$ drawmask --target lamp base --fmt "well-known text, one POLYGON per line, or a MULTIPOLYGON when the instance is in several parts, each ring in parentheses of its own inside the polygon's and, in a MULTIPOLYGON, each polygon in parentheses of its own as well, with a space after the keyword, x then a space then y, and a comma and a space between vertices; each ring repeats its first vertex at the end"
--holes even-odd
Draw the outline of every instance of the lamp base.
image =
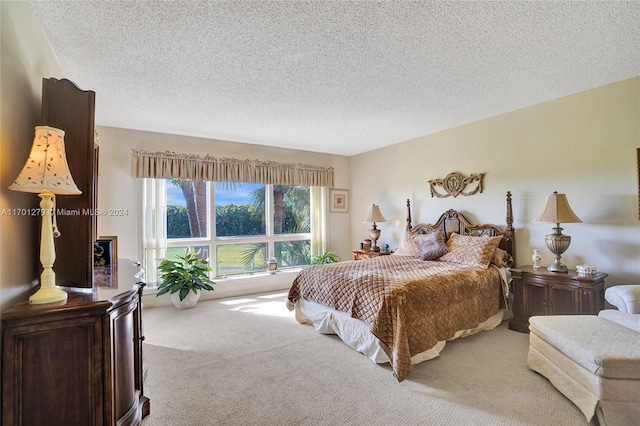
POLYGON ((545 242, 548 248, 555 256, 554 262, 548 266, 547 270, 550 272, 563 273, 568 273, 568 269, 560 260, 562 254, 569 248, 571 241, 571 237, 561 233, 562 229, 557 223, 557 226, 553 228, 554 232, 553 234, 549 234, 545 236, 545 242))
POLYGON ((67 300, 67 293, 56 287, 55 273, 52 268, 55 261, 55 251, 52 219, 54 194, 48 191, 44 191, 38 195, 41 197, 40 207, 42 212, 41 243, 40 252, 40 260, 43 267, 43 270, 40 276, 40 289, 28 299, 30 304, 44 304, 65 301, 67 300))
POLYGON ((568 267, 565 265, 559 262, 554 262, 547 267, 548 272, 563 273, 568 273, 568 267))
POLYGON ((54 286, 55 287, 41 288, 34 294, 29 298, 29 304, 44 304, 58 302, 67 300, 67 293, 64 291, 54 286))
POLYGON ((369 234, 370 238, 372 241, 372 245, 370 249, 370 251, 375 252, 380 252, 380 248, 377 245, 377 240, 379 239, 381 230, 377 229, 376 223, 373 223, 373 228, 369 230, 369 234))

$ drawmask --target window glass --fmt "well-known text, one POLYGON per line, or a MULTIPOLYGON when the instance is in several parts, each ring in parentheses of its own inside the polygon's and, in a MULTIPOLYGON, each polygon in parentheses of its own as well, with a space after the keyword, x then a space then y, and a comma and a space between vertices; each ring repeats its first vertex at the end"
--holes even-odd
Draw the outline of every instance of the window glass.
MULTIPOLYGON (((170 260, 176 260, 176 256, 184 256, 188 247, 184 246, 180 247, 181 246, 171 247, 167 248, 166 258, 170 260)), ((198 257, 204 259, 209 259, 209 246, 189 246, 192 252, 198 253, 198 257)))
POLYGON ((309 187, 296 186, 274 185, 273 190, 274 234, 287 234, 306 233, 310 232, 310 192, 309 187))
POLYGON ((297 266, 308 265, 310 262, 310 251, 311 244, 310 240, 301 240, 299 241, 292 241, 276 242, 275 245, 276 258, 278 262, 279 267, 297 266))
POLYGON ((166 180, 167 226, 167 238, 202 238, 208 236, 207 201, 207 183, 202 181, 180 180, 166 180))
MULTIPOLYGON (((249 273, 266 272, 266 260, 274 256, 278 262, 278 269, 309 265, 311 249, 311 187, 220 182, 207 182, 167 179, 160 182, 164 197, 159 197, 154 205, 146 206, 157 214, 145 214, 145 220, 164 220, 166 224, 166 258, 175 259, 175 255, 184 255, 187 246, 200 251, 202 257, 208 259, 213 269, 212 278, 249 273)), ((161 245, 151 237, 145 242, 152 251, 161 245)), ((144 229, 153 228, 145 223, 144 229)))
POLYGON ((252 184, 225 182, 217 182, 215 185, 216 237, 262 235, 266 235, 265 220, 265 184, 252 184))
POLYGON ((245 243, 243 244, 220 244, 216 246, 216 259, 217 257, 216 272, 216 276, 223 276, 241 273, 253 272, 266 270, 266 257, 267 243, 245 243))

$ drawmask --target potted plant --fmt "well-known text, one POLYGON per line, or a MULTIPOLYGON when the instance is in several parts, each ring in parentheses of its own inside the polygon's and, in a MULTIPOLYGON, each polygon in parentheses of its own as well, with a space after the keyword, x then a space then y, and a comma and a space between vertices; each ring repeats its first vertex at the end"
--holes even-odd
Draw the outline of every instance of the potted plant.
POLYGON ((166 293, 170 293, 171 299, 175 307, 179 309, 192 308, 197 302, 201 294, 201 290, 213 291, 214 282, 209 279, 208 274, 212 269, 209 265, 208 260, 199 257, 201 252, 194 252, 188 247, 184 256, 175 255, 178 260, 165 259, 158 265, 159 277, 162 280, 155 297, 158 297, 166 293))
POLYGON ((310 264, 325 264, 339 262, 341 259, 338 255, 330 251, 326 251, 319 255, 312 256, 310 264))

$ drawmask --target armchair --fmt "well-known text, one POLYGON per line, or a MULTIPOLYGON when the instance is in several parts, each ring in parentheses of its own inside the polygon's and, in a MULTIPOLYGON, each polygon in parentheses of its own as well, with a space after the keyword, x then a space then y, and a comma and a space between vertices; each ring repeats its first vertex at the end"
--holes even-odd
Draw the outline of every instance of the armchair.
POLYGON ((607 288, 605 292, 605 300, 617 308, 620 312, 636 314, 640 314, 640 285, 620 285, 607 288))
POLYGON ((617 310, 611 309, 606 309, 599 312, 598 316, 626 327, 640 333, 640 285, 621 285, 608 288, 605 292, 605 298, 609 303, 617 308, 617 310))

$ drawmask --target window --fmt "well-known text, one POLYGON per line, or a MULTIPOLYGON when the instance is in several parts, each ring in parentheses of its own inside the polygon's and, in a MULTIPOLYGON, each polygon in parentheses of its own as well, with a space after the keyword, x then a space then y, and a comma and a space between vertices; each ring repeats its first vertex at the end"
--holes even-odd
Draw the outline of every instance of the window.
POLYGON ((312 244, 312 204, 320 203, 321 192, 307 186, 270 185, 229 182, 211 182, 169 179, 146 179, 152 183, 145 188, 156 196, 145 195, 145 259, 157 261, 158 246, 165 246, 164 256, 169 258, 182 253, 189 247, 201 251, 201 256, 209 258, 216 277, 220 277, 266 271, 267 258, 276 257, 280 268, 295 267, 309 264, 312 244))

